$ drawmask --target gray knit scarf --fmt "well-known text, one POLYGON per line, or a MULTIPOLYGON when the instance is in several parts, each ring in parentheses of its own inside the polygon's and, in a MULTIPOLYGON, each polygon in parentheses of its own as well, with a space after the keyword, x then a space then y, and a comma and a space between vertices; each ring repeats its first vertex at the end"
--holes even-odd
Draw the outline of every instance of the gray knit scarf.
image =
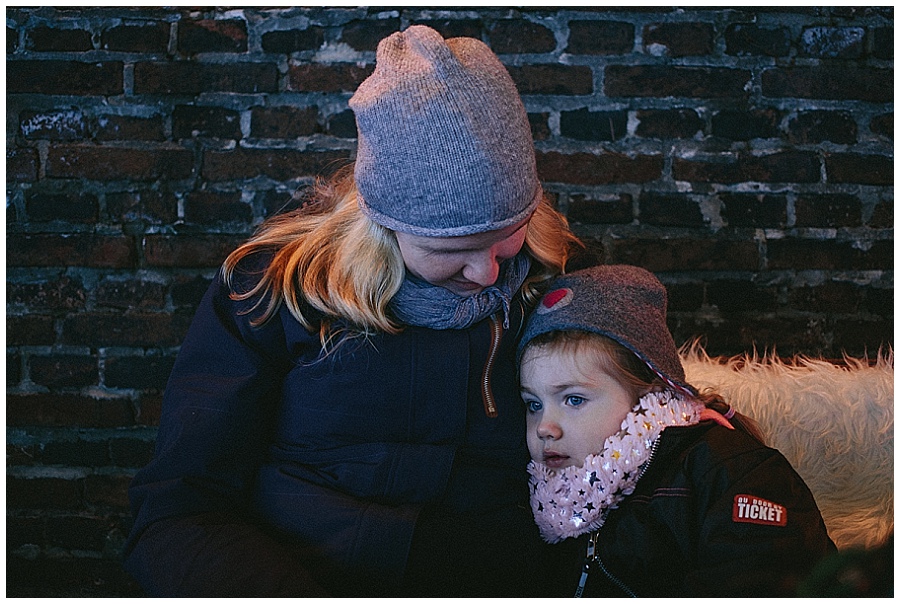
POLYGON ((502 263, 497 282, 479 293, 471 296, 462 297, 444 288, 432 285, 407 273, 399 291, 390 302, 390 308, 396 317, 405 324, 439 330, 450 329, 463 329, 494 314, 501 309, 504 314, 504 327, 509 328, 509 311, 511 300, 522 285, 529 271, 531 264, 530 257, 523 253, 502 263))

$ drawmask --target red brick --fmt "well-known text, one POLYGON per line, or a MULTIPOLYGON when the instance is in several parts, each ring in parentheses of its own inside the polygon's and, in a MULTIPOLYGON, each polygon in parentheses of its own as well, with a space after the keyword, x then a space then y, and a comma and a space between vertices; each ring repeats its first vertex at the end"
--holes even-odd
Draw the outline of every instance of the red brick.
POLYGON ((65 276, 52 277, 43 275, 32 276, 28 273, 20 277, 7 274, 6 289, 6 299, 8 308, 27 307, 30 313, 39 310, 71 310, 83 308, 85 304, 86 292, 84 285, 80 278, 65 276))
POLYGON ((646 191, 640 194, 639 203, 639 223, 659 226, 692 227, 702 227, 706 224, 698 202, 689 196, 682 194, 670 194, 646 191))
POLYGON ((134 409, 131 401, 126 398, 97 398, 76 394, 37 393, 39 394, 7 394, 7 425, 16 427, 33 426, 54 427, 114 428, 134 425, 134 409))
POLYGON ((148 235, 144 237, 143 244, 144 259, 147 265, 151 267, 184 268, 210 268, 220 266, 226 256, 248 237, 244 235, 221 235, 208 234, 204 235, 181 236, 159 235, 148 235))
POLYGON ((750 55, 778 57, 784 57, 789 54, 791 46, 791 36, 790 31, 787 27, 768 28, 746 23, 738 23, 728 26, 725 33, 726 48, 725 53, 731 55, 750 55))
POLYGON ((200 224, 241 223, 249 225, 253 218, 251 205, 243 202, 240 191, 230 192, 196 191, 188 194, 184 201, 184 214, 186 222, 200 224))
POLYGON ((318 111, 317 107, 304 107, 283 106, 279 107, 254 107, 251 111, 251 137, 289 139, 315 134, 320 128, 317 121, 318 111))
POLYGON ((542 113, 528 113, 528 117, 533 139, 536 140, 546 140, 550 138, 551 134, 548 121, 550 113, 544 112, 542 113))
POLYGON ((124 279, 107 277, 101 280, 97 285, 94 291, 95 303, 97 307, 114 308, 125 310, 130 309, 163 309, 166 304, 166 285, 153 281, 148 281, 133 277, 124 279))
POLYGON ((773 68, 762 71, 762 94, 767 97, 785 97, 839 100, 858 100, 879 103, 887 103, 893 101, 893 69, 859 68, 846 65, 839 66, 821 66, 773 68))
POLYGON ((610 97, 681 97, 704 98, 744 98, 749 94, 745 89, 751 78, 751 71, 740 69, 693 67, 655 66, 651 65, 640 66, 609 65, 605 71, 605 94, 610 97))
POLYGON ((190 177, 193 170, 193 155, 191 151, 183 148, 170 146, 152 149, 116 147, 106 147, 87 145, 56 145, 49 148, 46 172, 48 177, 57 178, 81 178, 104 181, 115 180, 152 180, 161 179, 176 180, 190 177))
POLYGON ((705 284, 705 304, 713 306, 723 313, 741 313, 750 311, 759 312, 771 312, 776 310, 779 292, 777 286, 760 285, 749 280, 719 278, 714 280, 708 280, 705 284))
MULTIPOLYGON (((358 51, 375 51, 380 40, 401 29, 400 20, 396 18, 389 19, 351 21, 343 26, 340 40, 358 51)), ((319 42, 315 49, 322 44, 319 42)))
POLYGON ((586 153, 563 154, 556 152, 537 153, 537 162, 539 177, 544 181, 586 185, 650 182, 661 177, 663 166, 663 156, 653 156, 639 155, 633 158, 623 154, 605 153, 598 155, 586 153))
POLYGON ((204 153, 202 172, 202 176, 211 181, 238 180, 265 177, 280 181, 286 181, 304 177, 320 175, 332 170, 349 159, 349 151, 305 151, 290 149, 254 149, 238 148, 230 151, 208 151, 204 153))
POLYGON ((795 204, 796 227, 832 227, 836 228, 861 226, 862 204, 856 196, 847 194, 815 195, 811 194, 802 194, 797 197, 795 204))
POLYGON ((6 31, 6 37, 7 55, 14 54, 18 47, 18 33, 16 29, 7 26, 6 31))
POLYGON ((655 55, 662 53, 653 52, 653 46, 664 47, 666 56, 677 57, 711 54, 714 48, 713 37, 714 33, 712 25, 707 23, 677 22, 647 24, 643 30, 643 47, 655 55))
POLYGON ((177 47, 179 52, 190 54, 209 52, 221 52, 242 53, 247 51, 247 25, 245 21, 237 19, 206 19, 202 20, 182 20, 178 23, 177 38, 177 47))
POLYGON ((506 66, 520 94, 525 95, 539 94, 556 95, 586 95, 594 93, 593 80, 593 72, 588 66, 547 64, 540 65, 506 66))
POLYGON ((569 35, 568 44, 565 51, 572 54, 602 55, 627 54, 633 50, 634 42, 634 25, 626 22, 606 21, 579 21, 569 21, 569 35))
POLYGON ((278 91, 278 71, 275 63, 230 63, 226 64, 204 63, 197 63, 190 61, 179 61, 167 63, 141 62, 134 65, 134 94, 182 95, 197 95, 204 92, 264 93, 273 93, 278 91))
POLYGON ((880 27, 875 29, 872 36, 873 40, 872 45, 872 56, 879 59, 888 60, 893 59, 893 44, 894 32, 893 27, 880 27))
POLYGON ((780 137, 781 133, 779 128, 784 112, 774 109, 768 108, 745 111, 735 110, 728 110, 720 111, 714 114, 711 121, 711 131, 714 136, 735 140, 746 141, 759 138, 775 138, 780 137))
POLYGON ((353 92, 373 71, 373 66, 360 67, 355 64, 303 64, 290 66, 288 90, 303 92, 353 92))
MULTIPOLYGON (((305 29, 279 30, 267 32, 262 35, 262 47, 264 51, 270 53, 291 54, 295 52, 319 49, 324 43, 324 28, 314 26, 305 29)), ((345 35, 347 27, 345 26, 345 35)))
POLYGON ((20 382, 22 378, 22 356, 17 353, 10 353, 8 350, 6 357, 6 384, 8 388, 17 386, 20 382))
POLYGON ((9 234, 7 238, 7 266, 45 266, 43 267, 64 266, 84 266, 100 268, 127 268, 136 266, 136 255, 132 238, 127 236, 103 235, 90 233, 76 234, 48 234, 9 234))
POLYGON ((147 465, 152 459, 154 451, 154 440, 143 440, 136 438, 115 438, 109 441, 109 447, 110 455, 113 465, 125 468, 141 468, 147 465))
POLYGON ((89 96, 87 95, 117 95, 123 93, 123 62, 85 62, 50 60, 8 60, 6 64, 7 74, 7 94, 28 93, 89 96))
POLYGON ((840 144, 852 144, 857 142, 857 125, 851 113, 847 111, 836 111, 815 110, 811 111, 802 111, 788 123, 788 140, 793 143, 800 144, 820 143, 828 141, 840 144))
POLYGON ((37 150, 30 148, 13 148, 7 147, 6 169, 7 173, 7 182, 32 182, 37 180, 38 175, 39 159, 37 150))
POLYGON ((8 509, 39 509, 43 510, 52 509, 77 509, 83 506, 82 493, 83 479, 72 479, 49 477, 24 477, 7 475, 6 503, 8 509))
POLYGON ((45 438, 41 445, 39 456, 39 460, 42 465, 53 465, 91 467, 101 467, 110 465, 109 446, 108 442, 97 440, 72 440, 65 429, 57 431, 64 434, 58 435, 59 440, 53 440, 54 437, 45 438))
POLYGON ((111 475, 91 474, 84 479, 84 498, 88 504, 108 507, 125 511, 129 511, 129 500, 127 494, 128 487, 133 477, 129 475, 111 475))
POLYGON ((852 241, 818 240, 789 238, 767 241, 767 250, 768 268, 774 270, 893 270, 893 247, 891 241, 876 241, 867 249, 861 249, 857 243, 852 241))
POLYGON ((818 285, 795 287, 789 289, 788 296, 788 304, 794 309, 811 312, 827 313, 854 314, 858 312, 863 298, 863 291, 861 287, 855 284, 846 282, 826 282, 818 285))
POLYGON ((173 139, 200 137, 218 138, 238 140, 242 138, 239 112, 221 107, 207 106, 179 105, 174 108, 172 115, 172 133, 173 139))
POLYGON ((700 239, 695 238, 639 239, 638 238, 613 238, 610 248, 609 262, 631 264, 641 266, 652 272, 683 271, 757 271, 759 267, 759 252, 755 242, 717 238, 700 239))
POLYGON ((478 39, 482 39, 482 21, 475 19, 435 19, 431 20, 423 19, 415 19, 409 24, 420 24, 428 26, 438 31, 444 38, 463 37, 472 37, 478 39))
POLYGON ((56 337, 53 318, 49 316, 32 314, 24 316, 15 316, 7 313, 6 320, 6 346, 32 346, 51 345, 55 343, 56 337))
POLYGON ((837 318, 829 322, 833 343, 833 356, 840 357, 844 352, 853 357, 861 358, 867 355, 869 359, 874 358, 879 349, 893 347, 893 341, 894 325, 893 316, 889 316, 872 320, 859 318, 837 318))
POLYGON ((101 48, 106 50, 143 53, 165 53, 168 47, 170 24, 161 22, 159 23, 149 23, 137 25, 119 25, 103 31, 101 35, 101 48))
POLYGON ((888 138, 893 139, 894 123, 894 117, 893 113, 889 113, 873 117, 870 121, 869 128, 874 133, 888 138))
POLYGON ((636 116, 639 121, 635 134, 640 137, 661 139, 676 138, 691 138, 704 129, 704 122, 693 109, 672 109, 670 110, 641 110, 637 112, 636 116))
POLYGON ((488 32, 491 50, 498 54, 548 53, 556 49, 556 40, 553 31, 542 25, 525 20, 511 19, 497 20, 488 32))
POLYGON ((145 118, 129 116, 107 115, 97 117, 97 131, 95 137, 97 141, 124 141, 133 140, 162 141, 166 139, 162 116, 156 116, 145 118))
POLYGON ((86 193, 76 194, 51 194, 42 192, 30 193, 26 193, 26 212, 31 222, 63 221, 73 223, 79 223, 92 224, 97 222, 99 210, 98 200, 95 195, 86 193))
POLYGON ((787 182, 808 183, 819 182, 821 176, 819 158, 814 152, 786 151, 763 156, 740 155, 732 161, 726 163, 721 161, 698 161, 675 158, 673 162, 673 175, 676 180, 694 182, 736 183, 749 181, 762 182, 787 182))
POLYGON ((68 316, 63 322, 62 335, 63 344, 89 346, 94 348, 115 346, 151 348, 176 346, 180 344, 187 330, 190 318, 181 313, 134 311, 129 310, 124 312, 86 312, 68 316))
POLYGON ((828 183, 850 183, 870 185, 893 185, 893 161, 891 157, 880 155, 872 155, 852 153, 834 153, 825 155, 825 165, 828 183))
POLYGON ((136 424, 140 426, 158 426, 160 421, 162 402, 162 394, 151 392, 141 392, 139 396, 139 403, 138 414, 136 420, 136 424))
POLYGON ((566 137, 584 141, 612 141, 623 138, 627 135, 627 111, 591 111, 585 108, 577 110, 560 112, 560 134, 566 137))
POLYGON ((98 384, 99 372, 96 358, 92 356, 55 354, 50 356, 36 355, 31 355, 28 362, 30 370, 30 376, 33 382, 51 389, 68 388, 79 388, 98 384))
POLYGON ((32 29, 26 33, 26 48, 38 52, 82 52, 93 49, 90 32, 82 29, 68 29, 40 26, 32 29))
POLYGON ((177 219, 177 207, 178 201, 172 193, 152 190, 120 192, 118 193, 109 193, 106 197, 107 211, 111 220, 115 222, 144 224, 142 223, 159 224, 174 223, 177 219))
POLYGON ((893 212, 893 201, 879 201, 875 206, 871 217, 868 222, 868 225, 873 228, 893 228, 894 223, 893 212))
POLYGON ((719 196, 722 203, 721 215, 729 227, 784 228, 787 223, 787 199, 785 195, 741 193, 723 193, 719 196))
POLYGON ((20 546, 26 544, 31 544, 42 545, 45 541, 45 529, 46 521, 45 517, 36 515, 23 515, 20 513, 15 515, 7 514, 6 534, 7 544, 7 552, 16 549, 20 546))
POLYGON ((48 544, 52 546, 69 549, 102 551, 105 543, 105 534, 107 530, 107 522, 104 518, 95 516, 56 516, 47 519, 48 544))

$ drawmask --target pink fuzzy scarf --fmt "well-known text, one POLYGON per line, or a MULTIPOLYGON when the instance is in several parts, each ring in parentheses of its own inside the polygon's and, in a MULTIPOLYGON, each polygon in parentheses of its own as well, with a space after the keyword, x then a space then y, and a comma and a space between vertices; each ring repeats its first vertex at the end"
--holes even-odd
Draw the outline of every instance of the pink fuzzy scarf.
POLYGON ((662 431, 669 426, 698 424, 704 407, 700 403, 687 400, 680 394, 669 390, 662 392, 652 392, 641 398, 633 410, 624 419, 618 432, 606 439, 600 453, 588 456, 581 467, 570 466, 559 470, 552 470, 543 464, 533 461, 529 464, 531 505, 535 520, 545 541, 554 543, 598 529, 606 519, 606 511, 616 508, 623 498, 632 493, 652 454, 654 445, 662 431))

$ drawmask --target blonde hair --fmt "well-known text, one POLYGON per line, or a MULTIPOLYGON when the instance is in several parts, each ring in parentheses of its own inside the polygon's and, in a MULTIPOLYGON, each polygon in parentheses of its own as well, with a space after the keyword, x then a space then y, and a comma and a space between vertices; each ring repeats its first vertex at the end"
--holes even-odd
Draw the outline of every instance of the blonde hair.
MULTIPOLYGON (((348 330, 358 335, 367 335, 375 332, 398 333, 402 328, 388 313, 388 304, 401 286, 405 273, 405 266, 394 233, 369 219, 359 210, 352 166, 346 166, 329 181, 317 181, 307 202, 297 209, 268 219, 249 240, 228 255, 223 266, 223 276, 234 300, 254 300, 248 312, 257 313, 251 323, 260 325, 274 316, 282 304, 308 331, 318 329, 323 346, 337 334, 331 329, 334 319, 345 319, 348 330), (254 285, 245 291, 234 291, 234 277, 244 259, 256 253, 271 254, 271 258, 254 285), (311 315, 310 307, 320 314, 315 320, 311 315)), ((530 305, 538 299, 540 285, 562 271, 574 247, 581 244, 569 229, 566 219, 544 199, 538 205, 528 224, 523 249, 536 260, 522 288, 523 300, 530 305)))
MULTIPOLYGON (((570 354, 578 363, 585 362, 590 366, 581 371, 589 373, 594 368, 598 368, 615 379, 632 394, 636 403, 643 394, 653 390, 671 389, 671 387, 631 350, 612 339, 597 333, 578 330, 559 330, 538 335, 528 343, 521 353, 522 360, 530 349, 539 349, 544 353, 570 354)), ((730 406, 720 394, 709 387, 690 397, 705 406, 718 412, 723 415, 730 411, 730 406)), ((758 440, 764 442, 762 431, 753 419, 738 413, 734 413, 731 422, 758 440)))

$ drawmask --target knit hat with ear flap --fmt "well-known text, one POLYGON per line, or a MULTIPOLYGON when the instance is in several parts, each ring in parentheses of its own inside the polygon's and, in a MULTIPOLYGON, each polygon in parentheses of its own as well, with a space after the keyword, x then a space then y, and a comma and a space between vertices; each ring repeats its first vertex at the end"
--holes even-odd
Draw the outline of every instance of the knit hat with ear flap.
POLYGON ((685 381, 685 374, 674 341, 666 324, 667 294, 665 288, 653 274, 639 267, 624 265, 601 265, 578 271, 557 278, 529 317, 518 347, 519 362, 526 345, 537 336, 551 331, 576 330, 596 333, 610 338, 629 349, 648 365, 652 371, 677 390, 696 395, 696 390, 685 381))
POLYGON ((438 32, 425 26, 415 25, 382 40, 377 47, 375 71, 359 87, 348 103, 354 112, 359 133, 355 172, 360 208, 370 219, 392 230, 423 236, 444 237, 460 236, 501 229, 526 219, 535 208, 542 194, 537 175, 533 142, 527 115, 514 84, 505 67, 484 43, 472 38, 443 39, 438 32))

